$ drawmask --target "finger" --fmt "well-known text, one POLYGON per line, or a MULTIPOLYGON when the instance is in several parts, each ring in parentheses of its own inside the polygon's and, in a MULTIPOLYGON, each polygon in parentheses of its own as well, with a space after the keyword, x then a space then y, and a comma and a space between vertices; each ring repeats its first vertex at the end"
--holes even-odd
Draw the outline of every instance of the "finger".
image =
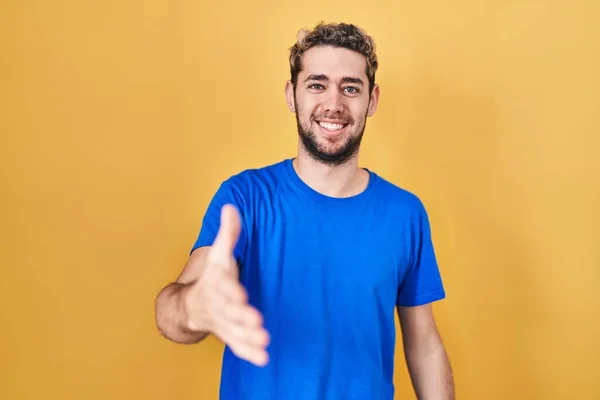
POLYGON ((236 355, 241 358, 260 366, 265 365, 268 361, 268 354, 265 349, 266 345, 265 346, 253 344, 247 340, 242 339, 240 335, 233 330, 224 326, 218 326, 216 330, 216 334, 232 351, 236 355))
POLYGON ((232 256, 240 234, 241 228, 241 222, 239 214, 236 208, 232 204, 227 204, 221 208, 220 224, 219 229, 216 237, 209 254, 210 261, 216 264, 229 265, 232 256))
POLYGON ((259 327, 249 328, 239 324, 230 324, 228 330, 236 341, 243 343, 263 349, 267 347, 270 341, 270 337, 267 331, 263 327, 259 327))
POLYGON ((266 350, 258 348, 243 344, 232 343, 229 347, 232 351, 235 354, 239 357, 258 366, 265 366, 268 362, 269 358, 268 353, 266 350))
POLYGON ((258 328, 262 328, 263 324, 263 319, 261 314, 254 308, 248 305, 240 305, 229 303, 224 305, 221 311, 223 317, 227 322, 240 325, 248 329, 258 328))
POLYGON ((266 350, 255 347, 248 345, 242 343, 240 344, 234 342, 228 345, 234 354, 241 358, 258 366, 263 366, 267 365, 269 358, 268 354, 266 350))
POLYGON ((249 344, 266 347, 270 341, 270 337, 267 331, 263 326, 262 321, 262 317, 258 311, 252 307, 247 305, 240 305, 228 304, 220 308, 214 308, 211 316, 220 332, 225 333, 231 338, 249 343, 249 344))

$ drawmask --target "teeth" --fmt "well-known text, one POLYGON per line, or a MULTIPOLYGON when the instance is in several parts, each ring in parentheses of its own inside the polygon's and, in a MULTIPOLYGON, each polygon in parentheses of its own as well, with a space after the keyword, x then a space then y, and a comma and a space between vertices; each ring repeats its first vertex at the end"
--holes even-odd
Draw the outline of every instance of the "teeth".
POLYGON ((342 124, 336 124, 324 122, 319 122, 319 125, 324 128, 331 131, 339 130, 343 128, 345 126, 342 124))

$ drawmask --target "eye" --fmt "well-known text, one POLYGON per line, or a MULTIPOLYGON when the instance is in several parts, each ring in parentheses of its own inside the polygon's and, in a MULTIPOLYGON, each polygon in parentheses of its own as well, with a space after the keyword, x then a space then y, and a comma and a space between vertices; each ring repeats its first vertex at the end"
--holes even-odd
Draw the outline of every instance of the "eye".
POLYGON ((346 87, 345 86, 344 90, 351 94, 358 94, 359 92, 358 88, 350 86, 346 87))
POLYGON ((312 84, 307 88, 315 90, 320 90, 324 89, 323 85, 319 84, 318 84, 314 83, 316 84, 312 84))

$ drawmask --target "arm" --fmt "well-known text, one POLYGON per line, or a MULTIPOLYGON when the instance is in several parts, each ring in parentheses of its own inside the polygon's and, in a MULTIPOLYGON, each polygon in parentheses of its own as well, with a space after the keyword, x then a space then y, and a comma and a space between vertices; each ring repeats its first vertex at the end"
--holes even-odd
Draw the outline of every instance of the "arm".
MULTIPOLYGON (((225 204, 234 202, 235 198, 234 191, 230 182, 223 182, 213 197, 204 216, 201 230, 191 253, 185 265, 178 278, 173 282, 169 282, 159 293, 155 301, 155 313, 157 328, 163 336, 177 343, 186 344, 191 344, 199 342, 206 338, 211 330, 207 307, 214 290, 210 294, 206 290, 206 281, 216 277, 214 271, 206 275, 209 262, 209 255, 219 232, 222 227, 222 212, 225 204)), ((235 260, 231 260, 230 253, 235 251, 233 242, 240 240, 243 247, 244 236, 240 225, 239 216, 229 214, 228 222, 230 226, 226 226, 229 237, 226 253, 222 255, 221 263, 235 264, 235 260)))
POLYGON ((183 344, 190 344, 199 342, 208 336, 209 329, 206 319, 199 319, 201 322, 193 328, 190 325, 190 313, 187 306, 186 297, 190 290, 191 286, 201 275, 205 268, 206 260, 206 256, 210 247, 202 247, 192 252, 182 272, 175 282, 169 284, 161 290, 155 301, 156 322, 158 329, 163 336, 175 342, 183 344))
POLYGON ((157 327, 164 336, 178 343, 195 343, 204 339, 209 333, 213 334, 229 347, 235 355, 257 365, 265 365, 268 360, 266 349, 269 341, 269 336, 263 325, 262 315, 248 303, 248 295, 239 280, 238 267, 234 255, 234 249, 238 240, 241 228, 241 221, 234 207, 226 206, 221 209, 221 220, 216 237, 211 246, 202 245, 193 251, 184 269, 176 281, 166 286, 157 297, 155 305, 157 327))
POLYGON ((431 304, 412 307, 398 307, 398 313, 402 332, 404 353, 415 394, 419 400, 455 400, 455 395, 453 377, 449 360, 434 319, 431 304))

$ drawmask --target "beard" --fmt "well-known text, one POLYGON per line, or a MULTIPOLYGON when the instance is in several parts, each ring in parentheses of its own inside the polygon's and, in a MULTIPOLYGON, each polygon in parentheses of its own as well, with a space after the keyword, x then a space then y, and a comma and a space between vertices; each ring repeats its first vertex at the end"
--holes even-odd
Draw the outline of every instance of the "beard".
MULTIPOLYGON (((306 125, 301 122, 299 115, 301 112, 297 108, 296 118, 298 133, 304 148, 310 157, 322 164, 335 167, 343 164, 358 153, 366 126, 366 114, 357 126, 351 117, 343 118, 344 122, 356 127, 356 132, 348 134, 343 143, 333 150, 328 149, 326 145, 319 143, 318 134, 314 132, 311 126, 312 122, 324 118, 330 117, 326 115, 311 116, 306 125)), ((340 118, 331 118, 335 120, 340 118)))

